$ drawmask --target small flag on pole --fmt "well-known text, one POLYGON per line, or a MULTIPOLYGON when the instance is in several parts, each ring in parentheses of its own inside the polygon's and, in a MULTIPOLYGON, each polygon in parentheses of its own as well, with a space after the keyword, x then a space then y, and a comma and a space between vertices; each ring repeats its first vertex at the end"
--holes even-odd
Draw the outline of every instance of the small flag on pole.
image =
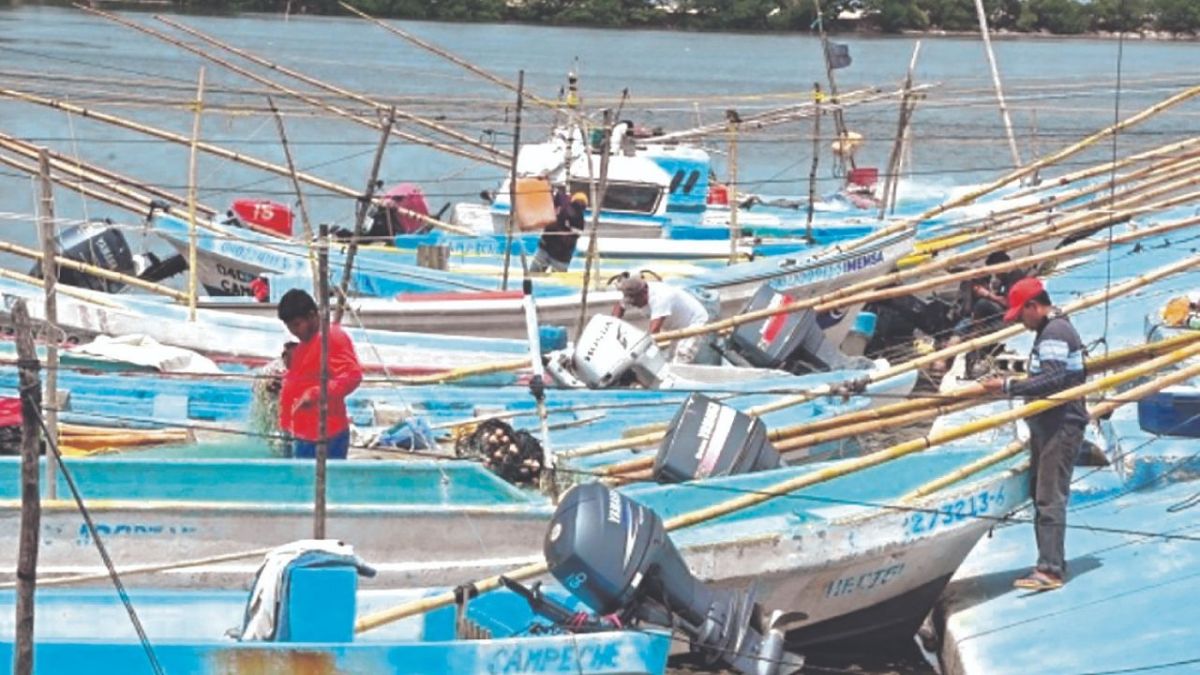
POLYGON ((851 65, 852 59, 849 52, 849 48, 847 44, 829 42, 828 47, 828 53, 829 67, 832 69, 838 69, 847 67, 851 65))

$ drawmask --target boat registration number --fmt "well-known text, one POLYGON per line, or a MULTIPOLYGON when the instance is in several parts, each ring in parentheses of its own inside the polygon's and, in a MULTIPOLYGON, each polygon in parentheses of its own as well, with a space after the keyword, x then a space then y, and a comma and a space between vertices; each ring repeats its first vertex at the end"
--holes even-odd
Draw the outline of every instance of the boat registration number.
POLYGON ((907 532, 914 535, 931 533, 940 528, 999 510, 1005 504, 1005 495, 1003 486, 995 490, 983 490, 970 496, 947 502, 932 511, 913 511, 906 520, 904 526, 907 532))

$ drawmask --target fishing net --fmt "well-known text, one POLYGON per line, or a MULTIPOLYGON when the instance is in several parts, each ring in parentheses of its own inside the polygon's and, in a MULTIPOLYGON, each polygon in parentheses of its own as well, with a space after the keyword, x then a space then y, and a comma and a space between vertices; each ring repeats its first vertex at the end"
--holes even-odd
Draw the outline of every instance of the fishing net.
POLYGON ((265 439, 272 454, 279 457, 289 457, 290 453, 287 441, 283 439, 279 425, 280 412, 279 403, 283 376, 287 370, 281 358, 270 362, 257 371, 252 388, 252 401, 249 419, 251 430, 265 439))
POLYGON ((458 437, 454 446, 457 456, 480 459, 483 465, 508 482, 521 485, 536 485, 543 468, 542 460, 543 452, 540 442, 532 435, 522 430, 515 430, 502 420, 491 419, 480 422, 471 433, 458 437))

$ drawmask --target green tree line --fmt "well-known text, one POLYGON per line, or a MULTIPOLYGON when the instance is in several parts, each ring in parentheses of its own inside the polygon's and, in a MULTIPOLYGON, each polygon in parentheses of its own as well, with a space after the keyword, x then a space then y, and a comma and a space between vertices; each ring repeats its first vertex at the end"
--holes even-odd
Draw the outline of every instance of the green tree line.
MULTIPOLYGON (((810 30, 817 15, 812 0, 353 0, 353 4, 367 13, 382 17, 448 21, 505 22, 604 27, 655 27, 703 30, 777 31, 810 30)), ((1160 31, 1178 35, 1194 35, 1200 32, 1200 0, 983 0, 991 29, 1027 33, 1075 34, 1104 31, 1160 31)), ((891 33, 913 30, 977 31, 974 0, 824 0, 822 10, 826 25, 831 31, 864 30, 891 33), (848 12, 859 17, 847 20, 848 12)), ((344 13, 335 0, 181 0, 183 4, 194 10, 283 11, 323 14, 344 13)))

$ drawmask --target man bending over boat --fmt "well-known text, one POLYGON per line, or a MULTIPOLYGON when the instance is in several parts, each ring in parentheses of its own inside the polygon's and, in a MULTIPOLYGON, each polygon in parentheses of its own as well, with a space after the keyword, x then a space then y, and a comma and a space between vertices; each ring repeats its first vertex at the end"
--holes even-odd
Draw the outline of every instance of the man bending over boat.
POLYGON ((576 192, 571 197, 568 203, 560 206, 554 223, 546 226, 539 241, 537 251, 529 267, 530 271, 539 273, 551 269, 557 272, 566 272, 574 255, 577 241, 584 228, 584 211, 589 203, 585 192, 576 192))
MULTIPOLYGON (((316 302, 307 292, 293 288, 283 295, 278 305, 278 316, 299 342, 292 352, 280 392, 280 429, 294 439, 293 456, 297 458, 315 458, 319 433, 319 412, 321 357, 320 320, 316 302)), ((328 336, 328 401, 326 422, 327 456, 332 459, 346 459, 349 447, 349 423, 344 399, 361 384, 362 371, 351 339, 337 324, 330 324, 328 336)))
MULTIPOLYGON (((1030 431, 1031 464, 1030 469, 1031 490, 1036 511, 1035 528, 1038 557, 1036 568, 1027 576, 1014 581, 1015 587, 1042 591, 1060 588, 1065 582, 1065 539, 1066 509, 1073 467, 1081 445, 1088 416, 1083 399, 1076 399, 1025 419, 1030 431)), ((1019 321, 1036 335, 1027 368, 1030 377, 1023 379, 993 377, 980 383, 989 392, 1024 397, 1028 400, 1050 398, 1067 389, 1085 383, 1084 347, 1079 335, 1066 316, 1054 308, 1041 280, 1031 277, 1016 282, 1009 291, 1005 321, 1019 321)))
MULTIPOLYGON (((637 276, 625 279, 620 286, 624 300, 613 308, 613 315, 621 319, 628 310, 646 311, 650 317, 649 330, 651 334, 705 325, 709 319, 708 312, 696 297, 684 290, 673 287, 663 282, 648 282, 637 276)), ((694 336, 679 340, 675 346, 673 362, 688 364, 695 362, 701 348, 703 336, 694 336)))

